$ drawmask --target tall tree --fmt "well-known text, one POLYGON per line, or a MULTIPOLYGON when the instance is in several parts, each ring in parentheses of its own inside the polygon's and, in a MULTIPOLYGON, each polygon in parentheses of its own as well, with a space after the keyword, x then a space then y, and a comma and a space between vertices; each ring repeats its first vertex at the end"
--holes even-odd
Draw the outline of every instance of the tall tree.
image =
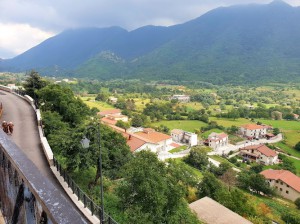
POLYGON ((37 94, 37 90, 39 90, 45 87, 48 83, 48 82, 41 77, 39 73, 33 70, 26 74, 27 79, 26 77, 24 84, 23 82, 23 86, 25 90, 26 94, 27 94, 33 98, 33 99, 37 99, 38 98, 37 94))
POLYGON ((142 215, 141 219, 146 219, 142 217, 148 217, 146 224, 147 223, 197 223, 197 220, 193 214, 187 209, 187 205, 183 198, 184 192, 182 186, 178 184, 178 180, 171 175, 170 175, 165 163, 158 160, 156 155, 148 151, 142 151, 135 154, 135 158, 125 165, 123 171, 124 180, 118 190, 118 195, 120 196, 125 212, 136 218, 138 214, 142 215))

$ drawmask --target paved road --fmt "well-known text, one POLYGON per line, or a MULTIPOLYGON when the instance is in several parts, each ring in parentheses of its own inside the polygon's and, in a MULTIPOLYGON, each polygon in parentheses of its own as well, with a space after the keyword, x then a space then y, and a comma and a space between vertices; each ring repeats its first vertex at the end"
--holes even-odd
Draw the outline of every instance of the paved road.
MULTIPOLYGON (((19 147, 36 166, 43 175, 48 178, 57 189, 60 189, 60 191, 73 206, 73 203, 55 177, 52 172, 48 164, 43 152, 39 136, 37 125, 36 116, 34 111, 30 104, 21 98, 13 94, 0 90, 0 103, 2 102, 4 110, 3 111, 2 117, 0 120, 2 125, 2 120, 8 121, 12 121, 14 124, 14 131, 13 135, 9 136, 19 147)), ((77 207, 74 206, 74 209, 78 211, 77 207)))

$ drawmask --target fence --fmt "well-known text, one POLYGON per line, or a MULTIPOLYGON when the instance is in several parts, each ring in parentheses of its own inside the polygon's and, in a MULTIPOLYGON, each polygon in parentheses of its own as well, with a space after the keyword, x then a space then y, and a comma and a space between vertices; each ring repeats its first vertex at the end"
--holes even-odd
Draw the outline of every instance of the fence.
MULTIPOLYGON (((72 179, 62 167, 56 159, 54 156, 53 161, 53 163, 57 170, 63 178, 66 183, 67 183, 68 187, 72 189, 73 193, 78 197, 78 200, 82 201, 84 205, 85 209, 86 207, 91 211, 92 215, 93 215, 97 216, 101 221, 101 208, 88 197, 79 187, 72 179)), ((105 213, 104 212, 104 216, 105 224, 118 224, 112 217, 105 213)))

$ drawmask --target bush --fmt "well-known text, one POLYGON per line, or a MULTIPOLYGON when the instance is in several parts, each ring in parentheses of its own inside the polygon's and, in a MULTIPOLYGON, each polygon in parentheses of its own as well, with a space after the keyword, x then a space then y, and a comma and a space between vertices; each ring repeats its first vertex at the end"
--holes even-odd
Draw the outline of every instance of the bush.
POLYGON ((295 204, 299 210, 300 208, 300 197, 295 200, 295 204))
POLYGON ((287 223, 298 224, 300 224, 300 215, 298 213, 294 212, 287 212, 289 213, 284 213, 281 218, 283 218, 281 219, 287 223))

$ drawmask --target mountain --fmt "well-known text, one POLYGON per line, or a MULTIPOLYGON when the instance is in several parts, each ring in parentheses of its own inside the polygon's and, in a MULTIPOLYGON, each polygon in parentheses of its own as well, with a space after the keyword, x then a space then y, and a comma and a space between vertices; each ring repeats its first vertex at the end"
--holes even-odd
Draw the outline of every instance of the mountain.
POLYGON ((267 5, 251 4, 217 8, 193 20, 186 23, 168 27, 146 26, 129 32, 119 27, 101 28, 89 28, 68 30, 43 42, 39 45, 12 59, 0 61, 0 70, 10 70, 19 71, 33 68, 47 73, 64 74, 80 77, 86 77, 102 79, 127 78, 183 80, 197 80, 215 83, 238 83, 279 81, 300 81, 300 22, 300 8, 291 6, 280 0, 276 0, 267 5))

